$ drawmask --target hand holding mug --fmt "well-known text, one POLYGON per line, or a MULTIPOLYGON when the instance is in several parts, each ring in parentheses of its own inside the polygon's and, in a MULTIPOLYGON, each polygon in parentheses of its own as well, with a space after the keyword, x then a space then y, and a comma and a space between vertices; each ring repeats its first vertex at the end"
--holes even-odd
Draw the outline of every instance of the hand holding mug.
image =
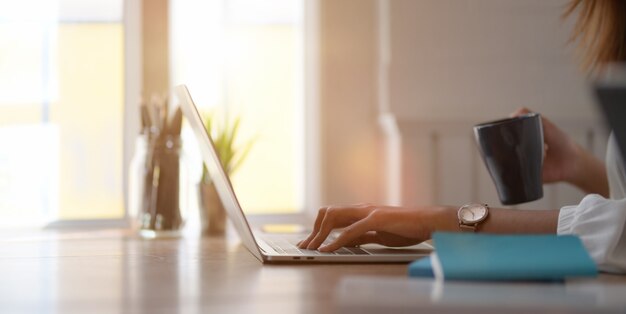
MULTIPOLYGON (((577 143, 567 134, 560 129, 550 120, 542 116, 541 120, 543 128, 544 138, 544 157, 542 176, 543 183, 567 182, 576 186, 587 193, 596 193, 608 197, 609 193, 608 183, 604 163, 577 143)), ((531 113, 530 109, 524 108, 520 108, 510 115, 513 117, 518 117, 531 113)))
MULTIPOLYGON (((544 153, 545 157, 543 165, 543 169, 542 178, 544 183, 569 182, 577 171, 576 166, 576 159, 573 157, 578 155, 580 148, 569 136, 560 129, 550 120, 542 116, 541 119, 543 127, 544 141, 544 153)), ((514 112, 511 116, 516 117, 532 113, 528 108, 520 108, 514 112)))

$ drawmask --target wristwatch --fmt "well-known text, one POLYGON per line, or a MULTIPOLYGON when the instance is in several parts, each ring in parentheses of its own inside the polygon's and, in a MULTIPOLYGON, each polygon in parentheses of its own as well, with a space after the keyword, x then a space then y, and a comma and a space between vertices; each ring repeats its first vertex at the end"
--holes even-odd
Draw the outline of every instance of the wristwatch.
POLYGON ((470 203, 472 204, 467 204, 460 207, 457 213, 459 224, 460 230, 470 232, 475 232, 481 222, 485 221, 489 213, 489 208, 487 204, 482 204, 470 203))

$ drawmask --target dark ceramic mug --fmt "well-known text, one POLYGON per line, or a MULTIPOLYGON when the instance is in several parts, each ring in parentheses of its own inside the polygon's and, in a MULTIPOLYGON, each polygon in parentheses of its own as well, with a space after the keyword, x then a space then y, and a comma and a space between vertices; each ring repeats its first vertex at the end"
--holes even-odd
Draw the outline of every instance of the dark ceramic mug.
POLYGON ((544 153, 544 146, 541 116, 536 113, 531 113, 512 118, 483 123, 474 126, 474 134, 483 160, 495 184, 501 203, 505 205, 518 204, 537 200, 543 197, 542 172, 544 153))

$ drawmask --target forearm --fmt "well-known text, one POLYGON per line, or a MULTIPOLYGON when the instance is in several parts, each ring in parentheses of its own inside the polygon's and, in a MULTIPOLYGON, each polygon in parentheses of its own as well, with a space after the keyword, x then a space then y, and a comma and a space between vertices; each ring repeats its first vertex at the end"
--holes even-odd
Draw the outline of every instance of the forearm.
MULTIPOLYGON (((523 210, 494 208, 490 208, 488 218, 480 224, 477 232, 508 234, 523 233, 533 233, 552 234, 556 233, 559 213, 559 210, 523 210)), ((431 232, 438 231, 445 231, 456 232, 461 231, 458 221, 457 214, 457 208, 451 207, 437 207, 431 217, 434 223, 431 232)))
POLYGON ((605 165, 602 161, 594 156, 589 152, 579 147, 578 160, 576 171, 574 171, 572 177, 567 180, 570 183, 576 186, 587 193, 592 194, 599 194, 605 197, 609 197, 609 188, 605 165))

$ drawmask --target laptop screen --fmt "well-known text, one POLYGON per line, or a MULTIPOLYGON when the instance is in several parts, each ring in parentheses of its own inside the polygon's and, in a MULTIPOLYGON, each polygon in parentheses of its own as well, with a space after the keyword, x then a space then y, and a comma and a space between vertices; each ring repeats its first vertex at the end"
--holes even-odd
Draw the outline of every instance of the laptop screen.
POLYGON ((262 261, 261 253, 244 214, 237 199, 233 188, 229 178, 223 168, 210 135, 205 128, 200 115, 185 85, 180 85, 175 88, 176 95, 181 104, 182 110, 194 133, 199 145, 203 160, 208 170, 211 179, 214 184, 220 199, 230 220, 233 224, 246 248, 256 257, 262 261))

